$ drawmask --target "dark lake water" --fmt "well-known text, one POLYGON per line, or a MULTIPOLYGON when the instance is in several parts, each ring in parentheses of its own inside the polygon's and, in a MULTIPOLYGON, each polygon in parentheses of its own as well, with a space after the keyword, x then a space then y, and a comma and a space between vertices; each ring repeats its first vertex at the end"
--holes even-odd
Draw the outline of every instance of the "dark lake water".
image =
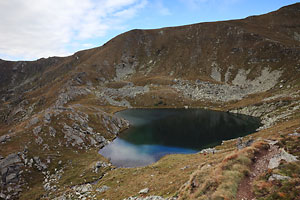
POLYGON ((260 125, 260 121, 256 118, 250 117, 245 115, 241 115, 200 109, 129 109, 116 113, 117 116, 127 119, 130 123, 131 127, 123 132, 111 143, 99 151, 100 154, 110 159, 112 164, 118 167, 131 167, 144 166, 152 163, 156 161, 166 154, 171 154, 178 153, 185 154, 197 152, 202 149, 215 146, 219 144, 224 140, 231 139, 246 135, 255 131, 260 125))

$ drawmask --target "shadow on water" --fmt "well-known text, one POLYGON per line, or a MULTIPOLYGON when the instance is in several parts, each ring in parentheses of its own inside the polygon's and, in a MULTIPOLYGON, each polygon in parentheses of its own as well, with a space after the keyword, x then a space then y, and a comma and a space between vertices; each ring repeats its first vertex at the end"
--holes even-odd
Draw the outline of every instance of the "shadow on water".
POLYGON ((110 159, 113 164, 119 167, 129 167, 144 166, 153 163, 166 154, 181 153, 194 153, 202 149, 218 145, 224 140, 240 137, 254 132, 260 125, 259 119, 244 115, 198 109, 130 109, 117 113, 118 116, 129 120, 131 127, 122 133, 110 144, 99 151, 100 154, 110 159))

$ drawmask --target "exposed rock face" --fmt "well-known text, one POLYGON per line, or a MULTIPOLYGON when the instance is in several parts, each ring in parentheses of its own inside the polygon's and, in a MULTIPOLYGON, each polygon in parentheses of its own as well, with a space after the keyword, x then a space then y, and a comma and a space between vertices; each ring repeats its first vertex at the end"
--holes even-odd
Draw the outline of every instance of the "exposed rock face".
POLYGON ((110 187, 104 185, 104 186, 101 187, 96 189, 97 192, 100 193, 104 192, 110 189, 110 187))
POLYGON ((280 149, 280 153, 279 154, 274 156, 274 157, 270 159, 268 166, 269 169, 271 169, 275 168, 279 166, 281 160, 285 160, 287 162, 292 162, 297 161, 297 157, 292 155, 288 153, 283 149, 280 149))
POLYGON ((291 179, 291 178, 287 176, 283 176, 278 174, 273 174, 269 177, 268 181, 281 180, 286 180, 291 179))
POLYGON ((75 191, 80 193, 84 193, 88 192, 92 190, 92 185, 90 184, 86 184, 84 185, 76 186, 72 189, 75 191))
POLYGON ((7 196, 16 196, 21 191, 19 186, 20 182, 20 177, 22 173, 22 168, 24 165, 21 161, 20 157, 15 153, 9 155, 3 159, 0 160, 0 173, 1 171, 0 177, 1 195, 6 197, 7 199, 7 196), (12 194, 8 186, 9 185, 11 186, 9 187, 14 187, 14 191, 12 194))
MULTIPOLYGON (((240 100, 244 97, 248 95, 260 92, 266 91, 272 88, 277 84, 282 72, 277 70, 270 72, 268 68, 263 68, 260 75, 253 80, 249 80, 248 76, 251 70, 245 71, 244 69, 240 69, 230 84, 224 83, 226 84, 218 84, 207 82, 203 82, 199 81, 194 83, 187 81, 183 81, 177 80, 175 85, 173 87, 184 94, 188 98, 195 100, 204 100, 204 99, 215 102, 221 101, 222 102, 226 102, 236 100, 240 100)), ((214 80, 221 82, 221 76, 219 72, 220 68, 213 68, 212 75, 211 75, 214 80)), ((229 75, 227 75, 226 79, 230 79, 229 75)))
POLYGON ((66 124, 64 126, 65 139, 66 138, 68 142, 71 142, 73 146, 76 145, 80 145, 85 142, 83 140, 81 137, 84 137, 84 134, 81 132, 75 129, 74 129, 66 124))
POLYGON ((289 118, 292 115, 297 112, 297 111, 300 107, 300 101, 295 101, 291 102, 285 101, 281 101, 275 102, 277 101, 269 103, 265 102, 259 105, 253 105, 245 107, 238 109, 230 110, 230 112, 235 113, 243 114, 261 118, 263 126, 258 129, 260 130, 265 129, 270 127, 280 120, 285 120, 289 118), (279 113, 278 110, 280 107, 281 111, 279 113))
POLYGON ((136 72, 135 67, 137 67, 138 63, 136 60, 136 59, 129 57, 131 56, 123 55, 121 59, 121 63, 115 66, 116 71, 116 75, 115 80, 118 81, 122 80, 129 77, 129 75, 131 75, 135 73, 136 72))
POLYGON ((85 95, 89 94, 91 92, 88 88, 84 88, 68 86, 66 88, 61 91, 55 104, 56 109, 57 108, 65 106, 64 105, 78 96, 85 95))

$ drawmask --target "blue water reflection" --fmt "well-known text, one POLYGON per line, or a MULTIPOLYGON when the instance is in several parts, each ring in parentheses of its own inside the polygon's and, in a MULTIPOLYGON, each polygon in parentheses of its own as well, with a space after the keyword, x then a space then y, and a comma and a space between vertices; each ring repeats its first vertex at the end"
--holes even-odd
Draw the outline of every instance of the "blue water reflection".
POLYGON ((156 161, 166 154, 185 153, 195 153, 198 151, 196 150, 189 149, 177 147, 172 147, 160 145, 135 145, 120 138, 118 138, 101 150, 100 149, 100 153, 110 160, 115 166, 128 167, 141 166, 145 166, 150 164, 156 161))

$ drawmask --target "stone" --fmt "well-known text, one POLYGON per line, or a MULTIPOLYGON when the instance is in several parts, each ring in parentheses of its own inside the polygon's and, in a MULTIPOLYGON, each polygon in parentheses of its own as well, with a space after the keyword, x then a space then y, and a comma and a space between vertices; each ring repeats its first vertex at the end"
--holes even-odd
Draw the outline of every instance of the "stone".
POLYGON ((77 135, 81 133, 79 131, 74 129, 66 124, 64 126, 64 130, 63 130, 65 134, 65 138, 69 141, 73 140, 74 141, 73 144, 74 146, 75 144, 79 145, 83 143, 84 143, 84 142, 81 137, 80 137, 77 135))
POLYGON ((97 144, 96 140, 92 137, 89 137, 91 145, 94 146, 98 145, 97 144))
POLYGON ((8 155, 6 158, 1 160, 0 163, 0 169, 2 169, 8 166, 12 165, 16 163, 20 163, 21 161, 21 160, 17 154, 13 153, 13 154, 8 155))
POLYGON ((297 157, 292 155, 288 153, 283 149, 280 149, 280 153, 272 157, 269 162, 268 167, 269 169, 273 169, 279 166, 281 160, 285 160, 287 162, 292 162, 297 161, 297 157))
POLYGON ((36 136, 40 133, 42 129, 41 126, 38 126, 34 128, 33 131, 34 135, 36 135, 36 136))
POLYGON ((277 174, 273 174, 269 177, 268 181, 281 180, 287 180, 292 179, 288 176, 285 176, 277 174))
POLYGON ((97 192, 100 193, 104 192, 110 189, 110 187, 109 187, 105 185, 101 187, 96 189, 97 192))
POLYGON ((33 162, 34 162, 32 158, 31 158, 28 163, 28 166, 31 167, 32 167, 33 162))
POLYGON ((49 126, 49 132, 50 136, 55 137, 56 133, 56 131, 53 127, 49 126))
POLYGON ((0 171, 2 176, 5 176, 6 175, 8 171, 8 167, 4 167, 6 168, 2 168, 1 171, 0 171))
POLYGON ((245 148, 244 147, 243 142, 241 137, 240 137, 238 138, 237 139, 237 144, 236 145, 238 150, 245 148))
POLYGON ((10 183, 11 182, 15 179, 17 178, 17 174, 13 173, 12 173, 7 176, 6 177, 6 183, 10 183))
POLYGON ((43 170, 47 169, 47 165, 45 163, 41 162, 40 158, 36 156, 33 158, 35 162, 35 166, 39 169, 37 170, 41 170, 39 171, 43 170))
POLYGON ((243 142, 241 137, 240 136, 237 140, 237 144, 236 145, 238 150, 240 150, 246 147, 251 146, 251 144, 255 141, 251 138, 245 142, 243 142))
POLYGON ((46 123, 50 123, 51 121, 51 113, 47 112, 44 114, 44 122, 46 123))
POLYGON ((215 153, 219 151, 214 148, 207 148, 202 150, 199 152, 203 154, 204 153, 215 153))
POLYGON ((51 188, 50 183, 47 183, 43 185, 44 189, 44 190, 48 191, 52 189, 51 188))
POLYGON ((246 147, 251 146, 254 141, 254 139, 250 139, 246 141, 245 144, 246 147))
POLYGON ((81 193, 85 193, 91 191, 92 191, 92 185, 90 184, 84 184, 86 185, 75 186, 73 189, 77 192, 81 193))
POLYGON ((105 138, 102 136, 98 134, 95 135, 95 140, 99 143, 105 142, 105 138))
POLYGON ((289 136, 293 136, 300 137, 300 133, 297 132, 289 134, 289 136))
POLYGON ((39 145, 41 145, 43 143, 43 139, 40 137, 39 137, 35 139, 35 142, 39 145))
POLYGON ((149 188, 145 188, 141 190, 140 189, 139 194, 147 194, 149 192, 149 188))
POLYGON ((98 161, 95 165, 96 168, 100 168, 102 166, 102 162, 100 161, 98 161))
POLYGON ((2 193, 0 193, 0 198, 2 199, 6 199, 6 195, 2 193))
POLYGON ((31 127, 33 125, 37 124, 39 122, 39 118, 37 117, 33 117, 35 118, 32 118, 27 126, 27 128, 31 127))
POLYGON ((0 143, 4 143, 11 138, 9 135, 4 135, 0 137, 0 143))

